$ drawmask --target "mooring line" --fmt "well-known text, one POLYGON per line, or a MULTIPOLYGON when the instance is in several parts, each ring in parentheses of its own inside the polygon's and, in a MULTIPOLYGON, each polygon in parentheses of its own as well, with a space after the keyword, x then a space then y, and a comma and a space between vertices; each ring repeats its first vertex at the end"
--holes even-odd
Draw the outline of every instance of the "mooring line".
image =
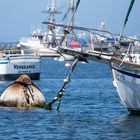
POLYGON ((69 83, 70 83, 71 75, 75 68, 77 63, 78 63, 79 59, 80 58, 76 58, 73 63, 71 67, 68 75, 64 80, 64 85, 63 83, 62 87, 52 101, 48 103, 46 107, 49 109, 52 109, 52 105, 57 101, 59 100, 58 107, 57 105, 57 110, 58 112, 61 104, 61 99, 63 95, 65 90, 65 86, 69 83))

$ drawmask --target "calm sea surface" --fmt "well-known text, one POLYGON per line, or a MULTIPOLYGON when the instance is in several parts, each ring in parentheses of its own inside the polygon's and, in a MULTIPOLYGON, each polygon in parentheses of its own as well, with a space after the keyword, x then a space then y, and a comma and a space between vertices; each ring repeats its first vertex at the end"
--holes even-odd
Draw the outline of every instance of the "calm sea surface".
MULTIPOLYGON (((31 140, 35 139, 40 140, 94 140, 109 140, 140 139, 140 116, 135 116, 129 115, 125 108, 119 103, 117 94, 113 85, 112 86, 111 72, 108 66, 91 62, 87 64, 78 63, 78 65, 73 73, 71 82, 67 86, 65 94, 62 99, 60 110, 59 112, 56 111, 57 103, 53 106, 53 111, 38 108, 34 108, 29 110, 22 110, 7 108, 0 108, 0 140, 10 139, 18 139, 31 140)), ((64 66, 64 62, 55 61, 50 58, 43 58, 41 64, 41 80, 35 82, 45 96, 47 101, 51 101, 63 84, 63 80, 66 76, 69 69, 64 66)), ((1 94, 12 81, 4 82, 0 81, 0 92, 1 94)))

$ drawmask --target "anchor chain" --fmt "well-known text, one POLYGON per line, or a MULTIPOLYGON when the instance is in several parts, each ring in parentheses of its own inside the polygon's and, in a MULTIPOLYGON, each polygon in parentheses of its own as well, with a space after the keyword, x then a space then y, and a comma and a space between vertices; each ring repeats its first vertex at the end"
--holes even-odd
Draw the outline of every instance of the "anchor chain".
POLYGON ((62 87, 52 101, 46 105, 47 110, 48 109, 52 109, 52 105, 57 101, 59 100, 58 107, 57 106, 57 111, 58 111, 60 107, 61 101, 62 96, 64 95, 65 87, 69 82, 70 84, 71 75, 75 68, 79 60, 79 58, 76 58, 71 66, 68 76, 64 79, 64 85, 63 83, 62 87))

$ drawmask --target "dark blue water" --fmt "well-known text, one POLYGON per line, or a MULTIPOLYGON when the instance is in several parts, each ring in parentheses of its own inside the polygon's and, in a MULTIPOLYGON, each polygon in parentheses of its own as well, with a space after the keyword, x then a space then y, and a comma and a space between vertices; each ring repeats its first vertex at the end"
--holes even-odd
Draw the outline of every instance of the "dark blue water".
MULTIPOLYGON (((7 108, 0 108, 0 140, 9 139, 23 139, 28 140, 32 139, 43 140, 91 140, 97 139, 98 140, 104 140, 139 139, 140 137, 140 116, 135 116, 129 115, 125 108, 121 106, 121 105, 118 101, 117 95, 114 87, 112 84, 111 73, 109 67, 104 65, 91 62, 87 64, 83 64, 79 63, 72 76, 71 84, 67 85, 65 95, 62 99, 61 107, 59 112, 56 111, 57 104, 54 105, 52 111, 47 110, 38 108, 34 108, 29 110, 22 110, 7 108)), ((41 76, 41 80, 35 82, 41 90, 45 96, 48 102, 52 99, 60 88, 63 83, 63 80, 66 76, 68 72, 68 68, 64 68, 64 62, 55 61, 51 58, 47 58, 42 60, 41 64, 42 68, 41 76)), ((2 93, 10 82, 0 82, 0 92, 2 93)))

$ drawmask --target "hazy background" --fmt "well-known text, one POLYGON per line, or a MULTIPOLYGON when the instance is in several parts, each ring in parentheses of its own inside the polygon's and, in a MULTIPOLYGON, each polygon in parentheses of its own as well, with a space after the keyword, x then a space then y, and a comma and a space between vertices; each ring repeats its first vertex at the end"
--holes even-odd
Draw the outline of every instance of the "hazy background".
MULTIPOLYGON (((30 34, 32 29, 36 27, 40 27, 43 26, 41 22, 47 19, 47 15, 42 13, 41 11, 44 10, 47 6, 47 0, 0 0, 0 42, 6 42, 17 41, 22 37, 28 37, 30 34)), ((102 21, 106 23, 107 29, 115 33, 119 33, 122 27, 124 20, 125 16, 127 12, 130 1, 131 0, 81 0, 81 2, 78 9, 75 20, 78 25, 87 27, 98 28, 100 24, 102 21)), ((140 0, 136 0, 129 19, 127 26, 125 30, 125 34, 132 35, 139 34, 140 32, 140 14, 139 16, 140 10, 140 0)), ((57 5, 59 10, 63 11, 62 12, 66 10, 66 4, 69 0, 58 0, 57 5)), ((62 15, 58 15, 56 20, 60 22, 62 15)))

